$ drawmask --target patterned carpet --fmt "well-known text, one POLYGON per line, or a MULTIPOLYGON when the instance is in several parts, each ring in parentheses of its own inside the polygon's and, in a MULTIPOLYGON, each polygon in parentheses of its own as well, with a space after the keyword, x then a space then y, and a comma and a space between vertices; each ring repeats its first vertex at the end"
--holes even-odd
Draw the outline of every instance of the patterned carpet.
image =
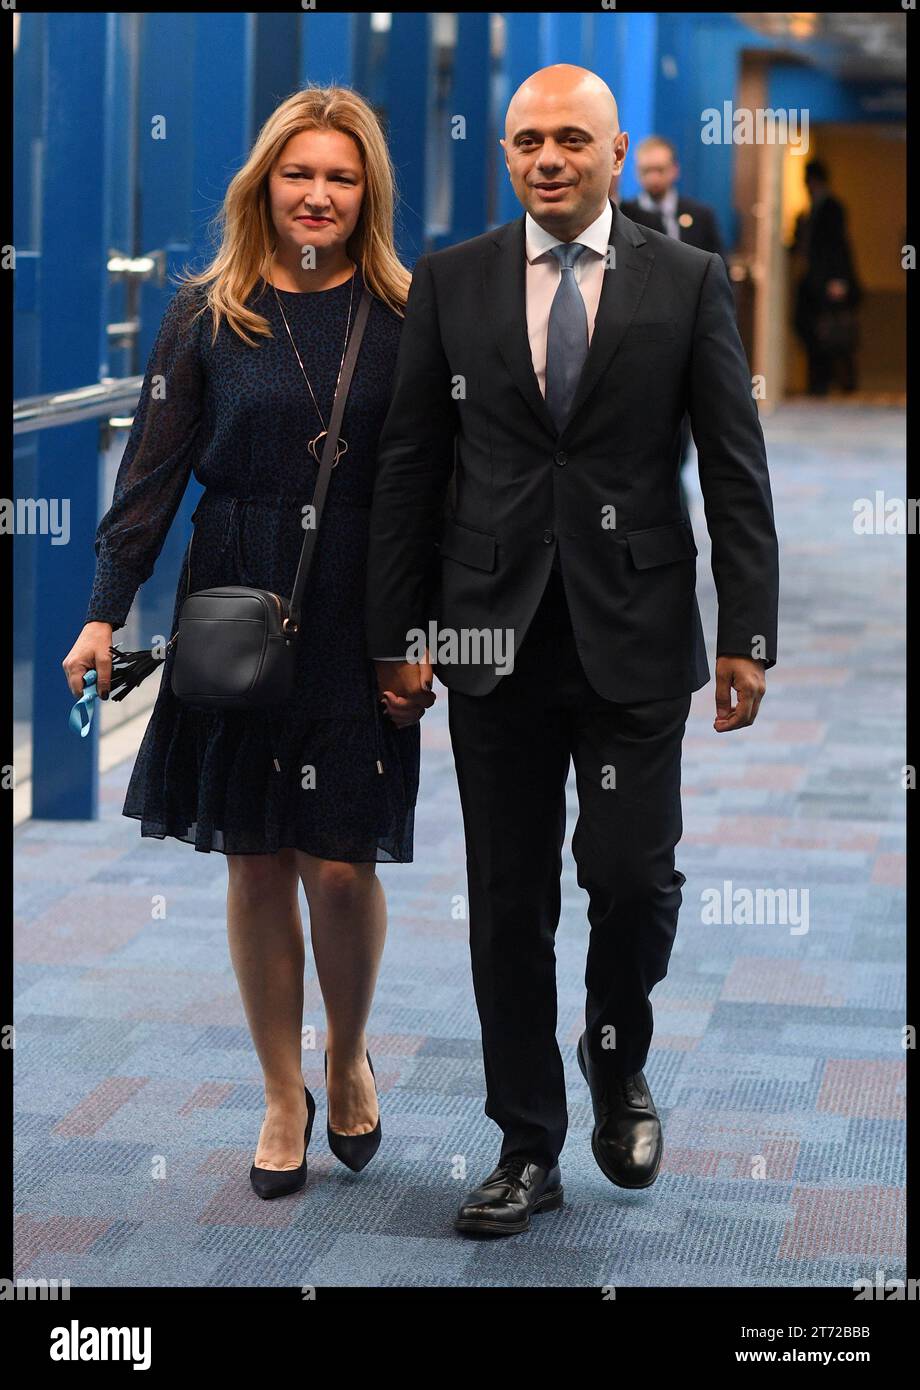
MULTIPOLYGON (((466 888, 460 811, 447 735, 445 688, 425 720, 415 864, 379 868, 389 902, 390 932, 368 1034, 382 1103, 383 1145, 370 1166, 353 1176, 326 1148, 322 1004, 308 955, 304 1074, 319 1103, 305 1191, 278 1202, 262 1202, 249 1190, 248 1170, 263 1114, 261 1082, 228 956, 225 927, 226 860, 175 841, 140 841, 136 823, 119 815, 131 764, 103 776, 99 823, 28 822, 16 835, 15 1277, 69 1278, 74 1285, 847 1286, 860 1277, 904 1278, 904 791, 904 536, 853 534, 853 499, 898 496, 905 446, 899 409, 792 405, 765 423, 781 548, 780 653, 755 728, 721 737, 712 732, 713 684, 695 694, 683 757, 684 833, 676 861, 688 878, 670 973, 653 994, 657 1032, 645 1072, 664 1123, 665 1149, 659 1181, 645 1192, 624 1192, 605 1180, 590 1155, 591 1105, 574 1053, 582 1025, 586 910, 567 840, 558 946, 559 1038, 567 1068, 570 1133, 561 1159, 567 1206, 535 1218, 529 1233, 500 1242, 465 1240, 451 1228, 457 1201, 495 1165, 500 1132, 483 1114, 483 1074, 465 925, 451 910, 466 888), (781 888, 794 912, 786 922, 710 921, 702 896, 781 888)), ((690 468, 700 599, 710 652, 715 616, 702 502, 690 468)), ((577 808, 570 774, 569 837, 577 808)))

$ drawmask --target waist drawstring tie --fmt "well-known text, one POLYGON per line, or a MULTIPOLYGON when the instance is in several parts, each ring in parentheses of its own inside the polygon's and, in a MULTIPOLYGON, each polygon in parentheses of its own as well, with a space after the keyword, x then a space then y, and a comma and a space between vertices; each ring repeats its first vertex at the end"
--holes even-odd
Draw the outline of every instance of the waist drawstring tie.
POLYGON ((268 737, 271 751, 271 756, 275 771, 280 772, 281 766, 277 754, 277 750, 273 717, 271 709, 267 709, 266 713, 268 737))
MULTIPOLYGON (((380 733, 380 715, 377 702, 378 698, 376 694, 376 678, 374 677, 371 686, 372 701, 371 706, 371 716, 374 724, 376 759, 376 766, 378 774, 383 775, 384 771, 380 733)), ((276 771, 281 772, 281 766, 277 755, 278 751, 273 720, 273 711, 269 708, 265 710, 266 718, 266 724, 273 765, 276 771)))
POLYGON ((376 674, 373 661, 368 661, 369 685, 371 696, 371 710, 375 733, 376 765, 378 774, 383 775, 384 771, 381 755, 382 751, 380 733, 380 725, 381 715, 379 705, 380 697, 377 690, 376 674))

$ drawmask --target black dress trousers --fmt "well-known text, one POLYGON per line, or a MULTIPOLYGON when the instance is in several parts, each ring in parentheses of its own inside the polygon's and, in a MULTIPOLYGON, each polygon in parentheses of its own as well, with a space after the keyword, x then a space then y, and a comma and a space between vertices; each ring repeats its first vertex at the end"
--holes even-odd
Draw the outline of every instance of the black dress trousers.
POLYGON ((522 1156, 549 1166, 557 1161, 568 1129, 563 1064, 556 1038, 557 1012, 554 939, 560 913, 562 848, 565 834, 565 789, 570 757, 574 759, 579 810, 572 841, 578 884, 588 892, 589 936, 585 979, 587 1044, 598 1064, 624 1077, 644 1068, 654 1028, 649 992, 666 975, 686 876, 675 869, 674 849, 682 833, 680 793, 681 744, 692 695, 625 705, 604 700, 590 685, 578 657, 560 570, 553 569, 536 615, 515 656, 514 669, 485 697, 449 691, 449 722, 465 831, 472 975, 482 1034, 487 1114, 504 1132, 501 1157, 522 1156))

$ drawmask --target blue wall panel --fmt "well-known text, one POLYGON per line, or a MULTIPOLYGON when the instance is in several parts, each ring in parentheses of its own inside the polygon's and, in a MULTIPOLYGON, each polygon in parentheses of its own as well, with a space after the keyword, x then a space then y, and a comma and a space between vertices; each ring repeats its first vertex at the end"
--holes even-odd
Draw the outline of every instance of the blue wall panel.
POLYGON ((389 37, 386 90, 387 131, 400 197, 397 207, 396 232, 397 253, 410 268, 426 248, 427 164, 427 133, 431 102, 433 57, 431 39, 432 22, 429 15, 394 13, 389 37))
MULTIPOLYGON (((104 348, 104 308, 106 300, 105 185, 108 96, 108 17, 87 13, 48 16, 44 54, 43 158, 39 179, 41 268, 38 282, 40 389, 45 392, 74 388, 98 380, 104 348), (79 196, 74 196, 74 173, 79 170, 79 196)), ((94 553, 84 542, 95 530, 98 474, 98 425, 89 423, 48 430, 40 437, 35 478, 36 499, 48 505, 54 498, 69 503, 70 544, 55 545, 48 534, 29 537, 34 553, 32 760, 34 817, 93 817, 97 811, 97 722, 86 739, 77 740, 66 725, 67 693, 60 663, 80 629, 93 574, 94 553)))

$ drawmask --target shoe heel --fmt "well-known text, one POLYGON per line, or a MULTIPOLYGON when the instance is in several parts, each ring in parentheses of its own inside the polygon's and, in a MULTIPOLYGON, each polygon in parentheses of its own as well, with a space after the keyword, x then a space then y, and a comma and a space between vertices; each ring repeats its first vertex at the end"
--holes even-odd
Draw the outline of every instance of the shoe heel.
POLYGON ((307 1104, 308 1114, 307 1125, 305 1133, 305 1153, 309 1146, 312 1135, 313 1127, 317 1109, 315 1099, 309 1089, 305 1086, 305 1093, 307 1104))
POLYGON ((557 1189, 549 1193, 543 1195, 534 1205, 534 1210, 539 1211, 555 1210, 563 1207, 564 1203, 564 1190, 561 1186, 557 1189))

